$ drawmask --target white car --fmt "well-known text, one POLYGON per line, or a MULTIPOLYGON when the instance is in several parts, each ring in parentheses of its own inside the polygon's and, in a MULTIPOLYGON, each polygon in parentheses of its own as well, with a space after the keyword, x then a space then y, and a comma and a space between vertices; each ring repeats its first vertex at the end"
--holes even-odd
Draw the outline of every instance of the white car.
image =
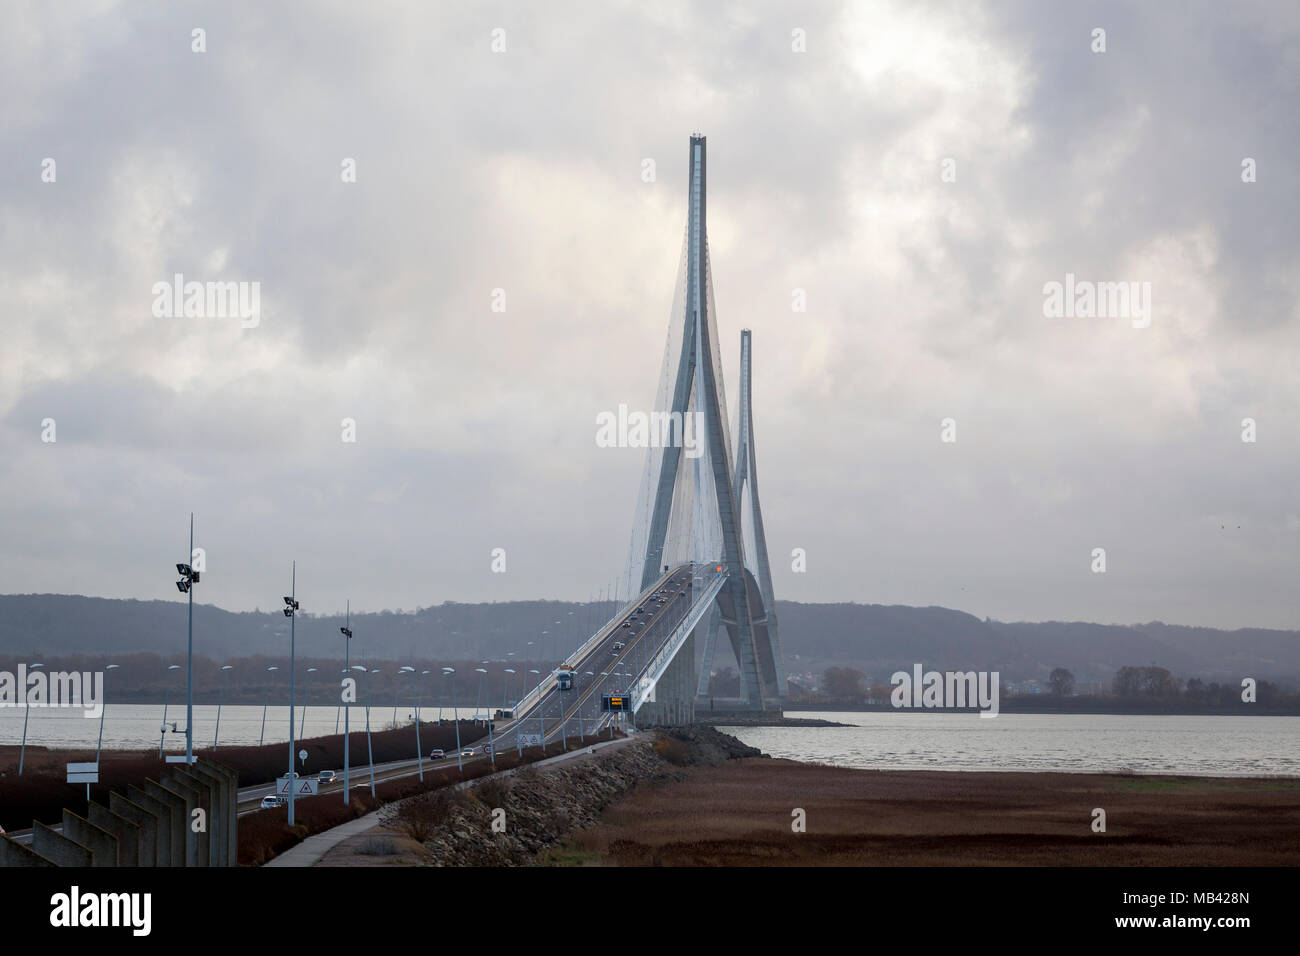
POLYGON ((262 809, 274 808, 286 804, 285 798, 276 794, 270 794, 263 798, 261 804, 262 809))

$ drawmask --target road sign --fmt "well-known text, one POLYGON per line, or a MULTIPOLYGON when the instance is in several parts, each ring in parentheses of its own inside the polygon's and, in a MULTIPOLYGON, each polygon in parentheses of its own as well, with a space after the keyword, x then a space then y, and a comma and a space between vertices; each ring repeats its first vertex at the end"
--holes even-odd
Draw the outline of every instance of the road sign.
POLYGON ((609 712, 619 712, 628 711, 632 708, 630 698, 626 695, 604 695, 601 700, 602 706, 602 711, 609 712))
POLYGON ((519 737, 521 745, 526 747, 531 746, 540 746, 542 742, 541 734, 520 734, 519 737))
POLYGON ((301 762, 305 763, 308 756, 308 752, 304 749, 301 749, 298 753, 299 758, 301 762))
POLYGON ((86 763, 67 763, 67 783, 99 783, 98 763, 93 762, 86 763))
POLYGON ((317 795, 319 782, 315 777, 308 778, 302 777, 294 778, 282 777, 277 779, 277 793, 288 796, 291 781, 293 786, 293 795, 298 796, 310 796, 317 795))

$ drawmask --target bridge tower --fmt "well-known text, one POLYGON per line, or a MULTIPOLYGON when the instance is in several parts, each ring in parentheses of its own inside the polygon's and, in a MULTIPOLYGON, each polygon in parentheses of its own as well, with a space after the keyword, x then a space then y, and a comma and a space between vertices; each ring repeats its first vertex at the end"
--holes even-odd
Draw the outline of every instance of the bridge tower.
MULTIPOLYGON (((682 442, 670 442, 660 457, 648 527, 641 571, 641 589, 648 588, 661 573, 676 491, 684 486, 680 470, 693 467, 696 485, 708 485, 693 503, 706 502, 720 528, 719 552, 704 559, 724 566, 729 578, 716 600, 716 627, 725 627, 741 672, 742 692, 749 708, 779 707, 785 689, 771 603, 771 586, 756 490, 751 415, 748 406, 748 375, 742 384, 742 433, 739 456, 733 470, 713 303, 706 225, 706 137, 694 134, 690 139, 688 205, 682 308, 672 319, 670 342, 681 341, 671 386, 670 411, 682 421, 694 413, 703 422, 707 461, 683 465, 682 442), (762 588, 747 567, 739 496, 747 479, 750 490, 762 588)), ((748 332, 742 337, 742 358, 748 355, 748 332)), ((695 682, 682 681, 685 694, 695 689, 695 682)), ((706 669, 712 661, 714 646, 710 645, 705 660, 706 669)))
MULTIPOLYGON (((760 669, 764 676, 765 693, 778 698, 784 697, 785 677, 766 539, 759 500, 752 406, 752 332, 743 328, 741 335, 739 418, 733 494, 743 519, 743 508, 748 499, 750 524, 753 537, 751 555, 758 571, 757 582, 765 615, 750 617, 756 635, 756 647, 760 656, 760 669)), ((714 607, 704 636, 702 661, 698 681, 698 697, 707 697, 718 631, 722 622, 720 609, 714 607)))

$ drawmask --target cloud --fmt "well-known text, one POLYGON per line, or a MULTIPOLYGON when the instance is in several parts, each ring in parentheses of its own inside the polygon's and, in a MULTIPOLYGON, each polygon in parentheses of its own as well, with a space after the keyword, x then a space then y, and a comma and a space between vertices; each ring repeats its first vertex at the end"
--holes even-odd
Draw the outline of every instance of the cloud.
POLYGON ((1063 10, 1037 4, 596 5, 395 7, 375 18, 344 2, 248 9, 26 4, 15 11, 0 42, 4 135, 0 140, 0 524, 0 572, 8 589, 161 598, 191 509, 213 565, 203 600, 239 609, 268 603, 296 557, 317 609, 407 607, 440 601, 592 596, 622 571, 643 462, 637 450, 595 447, 597 412, 650 405, 658 379, 685 216, 687 134, 709 134, 709 236, 725 376, 734 401, 740 327, 754 329, 756 439, 778 597, 945 605, 983 615, 1296 627, 1298 351, 1295 101, 1300 17, 1284 6, 1148 8, 1103 4, 1063 10), (1068 273, 1094 281, 1150 281, 1155 315, 1147 330, 1118 319, 1044 319, 1042 286, 1068 273), (263 320, 154 318, 150 288, 178 273, 197 280, 260 282, 263 320), (1096 546, 1109 549, 1107 576, 1087 570, 1096 546), (808 549, 808 574, 789 571, 792 548, 808 549), (507 548, 508 573, 490 572, 491 548, 507 548), (1259 442, 1240 442, 1240 420, 1258 420, 1259 442), (1242 158, 1258 160, 1258 183, 1240 181, 1242 158), (938 441, 944 417, 957 419, 958 442, 938 441), (193 27, 207 29, 207 53, 189 51, 193 27), (40 182, 42 158, 57 159, 57 183, 40 182), (44 418, 58 420, 58 443, 40 442, 44 418), (1088 48, 1095 26, 1108 30, 1104 55, 1088 48), (809 311, 791 312, 792 290, 805 290, 809 311), (492 29, 505 30, 506 53, 491 53, 492 29), (793 29, 806 30, 807 53, 791 51, 793 29), (357 183, 340 180, 344 160, 356 160, 357 183))

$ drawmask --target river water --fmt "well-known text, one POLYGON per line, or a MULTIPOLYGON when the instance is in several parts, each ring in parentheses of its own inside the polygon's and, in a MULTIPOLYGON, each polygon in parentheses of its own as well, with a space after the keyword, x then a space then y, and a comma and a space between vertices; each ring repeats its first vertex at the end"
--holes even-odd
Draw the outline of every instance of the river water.
MULTIPOLYGON (((104 714, 104 749, 157 748, 163 735, 165 751, 185 752, 185 707, 183 702, 167 706, 167 734, 160 734, 164 709, 162 704, 109 704, 104 714), (172 732, 170 726, 175 721, 178 731, 172 732)), ((80 709, 32 707, 27 729, 27 746, 95 749, 101 721, 86 717, 80 709)), ((221 708, 219 745, 257 745, 263 738, 266 743, 289 741, 289 707, 271 705, 265 709, 265 729, 262 705, 225 705, 221 708)), ((303 706, 296 706, 294 732, 300 739, 335 734, 337 708, 324 705, 311 705, 306 708, 305 733, 299 730, 303 725, 303 706)), ((211 749, 217 729, 217 705, 194 705, 194 748, 211 749)), ((0 707, 0 745, 19 745, 23 737, 24 708, 0 707)), ((391 703, 371 706, 371 730, 378 731, 392 727, 395 709, 391 703)), ((423 705, 420 716, 425 722, 454 716, 451 706, 423 705)), ((352 704, 349 722, 353 731, 364 731, 366 724, 365 706, 352 704)), ((413 704, 398 703, 395 714, 398 723, 408 723, 415 713, 413 704)), ((474 707, 457 709, 462 720, 474 717, 474 707)), ((338 732, 342 731, 342 716, 338 717, 338 732)))
MULTIPOLYGON (((984 719, 975 714, 857 713, 791 713, 787 716, 820 718, 854 726, 833 728, 735 727, 719 728, 773 756, 856 768, 1168 773, 1221 776, 1300 775, 1300 717, 1006 714, 984 719)), ((282 705, 265 708, 259 705, 226 705, 221 709, 220 745, 269 743, 288 741, 288 708, 282 705)), ((100 721, 83 716, 80 710, 32 708, 27 731, 28 746, 94 749, 100 721)), ((109 704, 103 721, 105 749, 133 749, 159 746, 162 705, 109 704)), ((296 709, 295 733, 306 738, 336 733, 336 708, 313 704, 307 708, 304 735, 302 706, 296 709)), ((195 707, 195 748, 211 748, 216 728, 217 706, 199 705, 195 707)), ((0 707, 0 745, 18 745, 23 737, 24 709, 0 707)), ((168 708, 164 750, 184 751, 185 707, 172 703, 168 708)), ((391 704, 371 706, 371 728, 377 731, 391 727, 395 712, 391 704)), ((353 704, 350 721, 354 731, 365 730, 365 707, 353 704)), ((415 709, 408 703, 397 705, 397 722, 407 722, 415 709)), ((425 705, 420 714, 426 722, 440 717, 440 707, 425 705)), ((461 718, 472 719, 476 708, 459 708, 461 718)), ((452 718, 452 708, 441 708, 441 717, 452 718)))
POLYGON ((1006 714, 984 719, 975 714, 861 713, 790 713, 786 716, 819 718, 855 726, 839 728, 733 727, 719 728, 772 756, 856 768, 966 771, 985 770, 1152 773, 1221 776, 1300 776, 1300 717, 1178 716, 1154 715, 1050 715, 1006 714))

